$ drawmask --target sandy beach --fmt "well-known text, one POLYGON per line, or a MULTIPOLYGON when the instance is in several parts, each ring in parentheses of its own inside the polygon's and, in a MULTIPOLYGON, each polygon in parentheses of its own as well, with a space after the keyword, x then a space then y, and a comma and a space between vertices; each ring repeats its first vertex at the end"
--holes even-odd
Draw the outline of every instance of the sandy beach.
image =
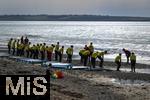
MULTIPOLYGON (((140 74, 140 69, 144 69, 148 70, 150 69, 150 65, 142 64, 137 64, 136 67, 139 71, 139 72, 134 73, 130 72, 130 68, 130 64, 123 63, 121 69, 129 69, 129 70, 127 70, 115 71, 116 67, 115 63, 113 62, 108 62, 108 61, 104 63, 104 69, 100 69, 97 65, 97 70, 76 70, 56 69, 52 69, 53 71, 57 70, 61 70, 64 74, 64 78, 62 79, 55 79, 51 78, 50 85, 50 99, 53 100, 150 100, 150 75, 149 73, 145 73, 143 70, 140 74)), ((16 62, 15 60, 11 59, 8 58, 10 57, 0 57, 0 74, 3 75, 45 75, 45 74, 47 67, 42 67, 41 65, 37 64, 28 64, 20 62, 16 62)), ((76 66, 83 66, 81 65, 79 60, 73 60, 73 65, 76 66)), ((66 62, 65 60, 62 62, 66 62)))

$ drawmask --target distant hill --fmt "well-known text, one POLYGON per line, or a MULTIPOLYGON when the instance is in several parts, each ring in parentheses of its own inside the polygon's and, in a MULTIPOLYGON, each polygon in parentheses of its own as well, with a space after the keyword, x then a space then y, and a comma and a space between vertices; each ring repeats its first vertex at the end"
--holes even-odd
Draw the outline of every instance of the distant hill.
POLYGON ((93 15, 0 15, 0 21, 150 21, 150 17, 136 17, 120 16, 109 16, 93 15))

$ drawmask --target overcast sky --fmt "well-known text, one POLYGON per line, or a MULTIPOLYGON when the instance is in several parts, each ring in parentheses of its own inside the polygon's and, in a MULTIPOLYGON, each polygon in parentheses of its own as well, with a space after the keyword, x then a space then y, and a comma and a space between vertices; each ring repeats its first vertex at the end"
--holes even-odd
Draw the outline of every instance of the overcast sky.
POLYGON ((6 14, 48 14, 52 15, 69 14, 84 14, 101 15, 108 15, 127 16, 149 16, 150 18, 150 0, 0 0, 0 13, 1 15, 6 14))

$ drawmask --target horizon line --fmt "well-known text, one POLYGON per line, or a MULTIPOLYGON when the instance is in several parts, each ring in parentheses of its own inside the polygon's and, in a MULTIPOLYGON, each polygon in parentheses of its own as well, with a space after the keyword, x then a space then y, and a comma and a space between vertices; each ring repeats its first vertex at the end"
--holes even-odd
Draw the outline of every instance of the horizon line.
POLYGON ((134 16, 130 15, 132 16, 120 15, 102 15, 98 14, 100 15, 92 14, 4 14, 0 15, 1 16, 104 16, 117 17, 141 17, 142 19, 142 17, 146 18, 150 18, 150 15, 149 17, 147 16, 134 16))

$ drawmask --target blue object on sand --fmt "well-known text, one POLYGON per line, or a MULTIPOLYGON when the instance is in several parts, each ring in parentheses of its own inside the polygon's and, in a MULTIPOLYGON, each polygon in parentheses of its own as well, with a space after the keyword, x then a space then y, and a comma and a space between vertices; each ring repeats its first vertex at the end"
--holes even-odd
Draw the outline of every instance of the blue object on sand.
POLYGON ((72 64, 68 63, 53 62, 54 61, 50 62, 46 62, 46 66, 47 65, 51 64, 51 67, 54 68, 67 69, 72 69, 72 64))
POLYGON ((37 63, 41 64, 46 61, 44 60, 36 59, 24 58, 20 58, 22 59, 18 59, 22 62, 34 64, 38 64, 37 63))
POLYGON ((34 64, 41 64, 45 62, 46 62, 46 60, 34 59, 21 57, 13 56, 8 57, 11 59, 14 59, 19 62, 29 63, 34 64))

